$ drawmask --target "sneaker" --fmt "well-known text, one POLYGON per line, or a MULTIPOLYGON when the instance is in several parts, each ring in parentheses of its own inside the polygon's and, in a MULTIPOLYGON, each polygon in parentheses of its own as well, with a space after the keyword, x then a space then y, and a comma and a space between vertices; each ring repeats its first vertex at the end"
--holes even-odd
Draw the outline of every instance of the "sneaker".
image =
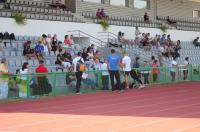
POLYGON ((120 93, 125 91, 123 89, 118 91, 120 93))
POLYGON ((126 86, 125 90, 129 90, 131 88, 127 87, 126 86))
POLYGON ((144 85, 140 85, 139 88, 140 89, 144 88, 146 86, 144 85))
POLYGON ((77 95, 81 94, 81 92, 76 92, 77 95))

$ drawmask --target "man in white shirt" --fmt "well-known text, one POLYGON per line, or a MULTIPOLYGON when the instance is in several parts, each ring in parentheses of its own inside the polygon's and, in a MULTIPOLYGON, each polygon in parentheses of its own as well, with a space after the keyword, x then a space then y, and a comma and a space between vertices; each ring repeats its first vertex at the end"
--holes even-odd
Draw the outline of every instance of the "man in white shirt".
POLYGON ((74 58, 72 64, 73 62, 73 68, 77 79, 76 86, 76 93, 79 94, 80 94, 80 90, 82 78, 83 72, 82 71, 78 71, 77 68, 77 64, 80 60, 83 64, 84 62, 84 61, 82 57, 82 53, 80 52, 78 52, 78 56, 74 58))
POLYGON ((123 54, 124 56, 122 60, 123 71, 125 72, 125 79, 126 89, 129 89, 129 78, 128 80, 129 76, 129 75, 131 71, 131 59, 127 54, 125 51, 123 54))

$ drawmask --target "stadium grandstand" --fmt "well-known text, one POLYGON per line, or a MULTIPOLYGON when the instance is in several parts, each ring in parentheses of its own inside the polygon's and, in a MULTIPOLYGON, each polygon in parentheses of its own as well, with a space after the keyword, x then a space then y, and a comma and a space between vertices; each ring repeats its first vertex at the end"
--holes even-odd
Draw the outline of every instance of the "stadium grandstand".
POLYGON ((200 132, 200 102, 200 39, 200 0, 0 0, 0 105, 0 132, 52 132, 56 131, 71 132, 119 132, 123 131, 130 132, 180 132, 184 131, 193 132, 200 132))

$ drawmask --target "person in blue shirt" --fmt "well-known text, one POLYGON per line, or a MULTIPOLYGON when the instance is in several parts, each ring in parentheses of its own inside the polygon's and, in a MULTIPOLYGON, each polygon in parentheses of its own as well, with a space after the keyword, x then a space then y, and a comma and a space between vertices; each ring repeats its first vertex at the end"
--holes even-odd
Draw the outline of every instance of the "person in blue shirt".
POLYGON ((35 52, 40 53, 42 53, 44 50, 44 48, 42 44, 41 45, 41 41, 39 41, 37 45, 35 47, 35 52))
POLYGON ((111 54, 107 57, 108 67, 110 75, 112 90, 113 91, 117 90, 121 90, 120 83, 121 85, 120 81, 119 68, 120 60, 120 56, 119 56, 115 54, 115 50, 113 49, 111 49, 111 54), (115 88, 114 78, 115 76, 115 78, 117 82, 117 84, 115 88))
POLYGON ((166 41, 166 34, 163 34, 161 38, 160 39, 161 43, 162 42, 166 41))
POLYGON ((44 52, 44 48, 40 40, 37 45, 35 47, 35 53, 38 60, 40 60, 44 59, 42 52, 43 53, 44 52))

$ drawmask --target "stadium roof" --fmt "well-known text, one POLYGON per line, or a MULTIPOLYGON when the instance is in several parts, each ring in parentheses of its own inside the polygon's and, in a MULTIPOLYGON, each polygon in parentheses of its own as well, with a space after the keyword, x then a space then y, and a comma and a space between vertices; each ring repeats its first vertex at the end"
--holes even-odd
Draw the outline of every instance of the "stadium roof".
POLYGON ((200 2, 200 0, 188 0, 191 1, 196 2, 200 2))

